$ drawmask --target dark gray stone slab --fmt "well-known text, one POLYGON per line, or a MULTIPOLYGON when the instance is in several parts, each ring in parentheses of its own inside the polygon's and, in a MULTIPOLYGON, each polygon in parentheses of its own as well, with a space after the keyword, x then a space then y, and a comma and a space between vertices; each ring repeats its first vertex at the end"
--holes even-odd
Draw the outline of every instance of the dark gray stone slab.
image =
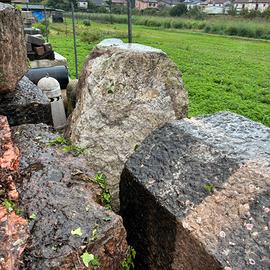
POLYGON ((19 147, 21 155, 20 166, 21 180, 18 184, 18 190, 20 194, 20 208, 25 218, 29 218, 30 240, 24 254, 22 270, 43 270, 78 269, 83 270, 90 269, 83 265, 80 256, 86 251, 97 256, 100 262, 100 269, 109 270, 119 270, 121 261, 125 258, 127 249, 126 234, 121 217, 101 206, 98 202, 100 198, 100 189, 91 181, 94 177, 96 172, 91 171, 84 157, 75 157, 63 151, 63 147, 50 146, 49 141, 59 136, 51 131, 49 127, 43 124, 36 125, 23 125, 13 128, 14 143, 19 147), (81 228, 81 235, 72 235, 72 231, 81 228), (97 230, 94 237, 93 230, 97 230))
POLYGON ((157 130, 145 140, 143 144, 127 163, 121 177, 120 190, 121 211, 128 234, 128 239, 137 251, 137 269, 181 269, 185 270, 240 269, 270 269, 270 251, 269 247, 270 233, 270 129, 260 124, 231 113, 220 113, 209 116, 186 119, 169 124, 157 130))
POLYGON ((42 90, 32 83, 27 77, 23 77, 19 82, 14 92, 4 94, 0 94, 0 114, 8 117, 9 124, 12 126, 17 125, 31 123, 33 124, 40 123, 52 124, 51 109, 50 101, 45 94, 43 94, 42 90))

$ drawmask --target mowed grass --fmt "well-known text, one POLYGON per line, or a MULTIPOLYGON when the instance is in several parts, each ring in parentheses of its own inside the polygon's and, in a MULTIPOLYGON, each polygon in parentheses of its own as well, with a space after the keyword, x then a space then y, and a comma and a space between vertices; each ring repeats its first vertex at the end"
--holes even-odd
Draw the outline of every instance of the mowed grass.
MULTIPOLYGON (((189 95, 190 104, 189 107, 189 117, 199 115, 209 114, 220 111, 229 111, 237 113, 269 126, 270 126, 270 42, 255 40, 212 35, 201 33, 195 33, 186 31, 153 29, 142 26, 133 26, 134 38, 134 42, 140 43, 162 49, 177 65, 182 74, 184 83, 189 95)), ((90 37, 93 33, 113 33, 113 37, 122 36, 123 31, 126 31, 126 25, 120 25, 101 24, 93 23, 88 27, 78 24, 78 45, 79 67, 82 68, 85 59, 91 50, 99 41, 87 42, 82 41, 80 37, 81 33, 87 31, 90 37)), ((68 58, 71 76, 75 76, 73 45, 70 23, 68 20, 68 30, 66 34, 63 25, 52 25, 50 40, 56 51, 68 58)))

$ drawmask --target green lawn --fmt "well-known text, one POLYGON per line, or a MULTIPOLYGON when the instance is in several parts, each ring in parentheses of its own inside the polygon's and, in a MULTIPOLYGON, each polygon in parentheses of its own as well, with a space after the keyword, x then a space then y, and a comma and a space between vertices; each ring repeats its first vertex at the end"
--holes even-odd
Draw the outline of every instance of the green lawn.
MULTIPOLYGON (((200 33, 176 30, 157 29, 140 26, 134 26, 134 42, 140 43, 162 49, 178 66, 183 75, 185 86, 189 94, 190 103, 189 116, 199 115, 213 113, 219 111, 231 111, 245 116, 270 126, 270 42, 266 42, 262 41, 211 35, 200 33)), ((98 43, 96 36, 100 39, 103 37, 118 36, 122 37, 126 30, 126 25, 120 25, 100 24, 94 23, 88 27, 78 24, 78 43, 79 65, 81 70, 86 57, 95 44, 98 43), (83 31, 85 36, 89 36, 93 42, 87 43, 82 36, 83 31)), ((73 77, 75 73, 74 68, 73 43, 70 24, 67 31, 65 32, 65 26, 57 24, 51 27, 50 41, 53 45, 55 50, 67 57, 70 67, 70 72, 73 77)))

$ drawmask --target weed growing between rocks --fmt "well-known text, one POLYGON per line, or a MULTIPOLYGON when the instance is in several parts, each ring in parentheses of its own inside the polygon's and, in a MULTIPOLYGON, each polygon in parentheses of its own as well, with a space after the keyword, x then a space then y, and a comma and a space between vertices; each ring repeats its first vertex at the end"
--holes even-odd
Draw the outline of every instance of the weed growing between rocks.
POLYGON ((97 183, 102 190, 101 197, 101 202, 104 207, 110 210, 112 209, 111 202, 112 202, 112 198, 110 192, 108 188, 108 184, 106 175, 100 172, 98 172, 95 177, 94 182, 97 183))
POLYGON ((134 269, 135 265, 134 266, 134 261, 136 256, 136 252, 135 249, 131 246, 129 246, 128 252, 126 258, 122 261, 121 266, 123 270, 130 270, 134 269))
POLYGON ((21 215, 22 213, 20 209, 18 208, 17 204, 9 199, 5 199, 2 203, 2 205, 8 212, 12 212, 14 211, 17 215, 21 215))
POLYGON ((73 156, 77 157, 83 154, 85 150, 85 149, 78 146, 72 145, 72 143, 68 140, 63 137, 64 136, 60 136, 54 139, 55 140, 50 140, 49 143, 50 146, 62 146, 63 151, 67 153, 71 153, 73 156))

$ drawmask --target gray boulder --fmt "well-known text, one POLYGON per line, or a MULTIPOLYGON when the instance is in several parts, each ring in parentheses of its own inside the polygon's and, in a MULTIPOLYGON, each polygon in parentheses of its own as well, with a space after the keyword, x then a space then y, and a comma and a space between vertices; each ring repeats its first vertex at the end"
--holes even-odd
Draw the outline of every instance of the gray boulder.
POLYGON ((155 131, 143 143, 136 153, 129 159, 121 176, 120 193, 121 211, 128 234, 128 242, 134 246, 137 252, 137 269, 169 270, 223 270, 270 269, 269 245, 270 237, 270 129, 260 124, 231 113, 218 113, 210 116, 186 119, 169 124, 155 131))
POLYGON ((14 91, 17 83, 22 77, 26 72, 28 68, 27 59, 26 45, 24 37, 23 24, 21 13, 19 10, 13 8, 11 5, 0 3, 0 94, 12 91, 14 91))
POLYGON ((20 166, 20 180, 18 184, 18 190, 20 194, 20 201, 19 206, 24 216, 29 219, 30 238, 23 256, 23 263, 20 269, 31 270, 90 269, 91 263, 88 268, 83 262, 81 257, 86 251, 96 256, 100 264, 100 269, 109 270, 119 270, 121 262, 125 257, 127 250, 126 234, 121 217, 106 209, 98 203, 102 192, 93 181, 95 175, 89 168, 86 161, 83 157, 75 157, 70 153, 63 151, 63 146, 50 146, 50 140, 56 139, 60 135, 52 133, 49 127, 43 124, 34 125, 30 124, 12 128, 14 140, 20 150, 21 155, 20 166))
POLYGON ((184 88, 180 73, 174 63, 160 50, 138 44, 126 44, 119 40, 104 40, 93 50, 86 62, 77 87, 77 105, 70 118, 67 133, 72 142, 86 148, 90 168, 96 171, 103 171, 108 177, 116 208, 118 204, 118 195, 120 175, 126 161, 136 148, 154 129, 162 126, 169 121, 187 116, 188 104, 187 94, 184 88))
POLYGON ((15 89, 15 91, 3 94, 0 95, 0 114, 7 116, 10 126, 32 123, 33 124, 41 123, 52 124, 51 107, 50 102, 46 95, 42 91, 42 90, 32 83, 28 78, 24 76, 18 83, 15 89))

